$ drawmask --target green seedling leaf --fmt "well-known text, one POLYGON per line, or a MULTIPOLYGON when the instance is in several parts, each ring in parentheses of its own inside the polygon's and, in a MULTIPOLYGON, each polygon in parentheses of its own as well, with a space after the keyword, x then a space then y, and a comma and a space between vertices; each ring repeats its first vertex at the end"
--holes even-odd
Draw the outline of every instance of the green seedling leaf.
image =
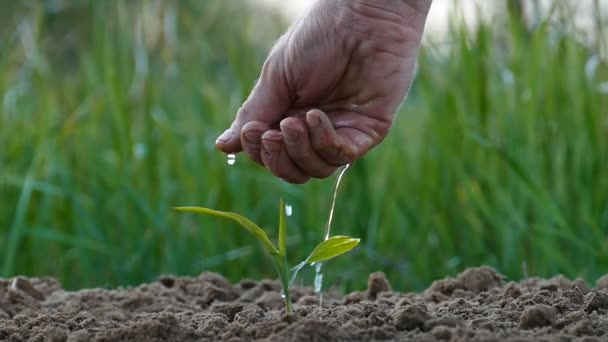
POLYGON ((361 239, 356 239, 351 237, 345 236, 334 236, 320 243, 313 251, 307 259, 306 262, 310 264, 314 263, 321 262, 328 260, 340 255, 348 252, 358 245, 361 239))
POLYGON ((176 207, 172 209, 184 212, 189 212, 209 215, 229 219, 237 222, 255 236, 265 247, 270 254, 278 254, 280 253, 272 243, 263 229, 248 219, 235 213, 219 211, 201 207, 176 207))
POLYGON ((279 242, 278 240, 279 247, 279 251, 280 255, 285 256, 286 256, 286 232, 285 207, 284 202, 281 198, 280 203, 279 228, 279 242))

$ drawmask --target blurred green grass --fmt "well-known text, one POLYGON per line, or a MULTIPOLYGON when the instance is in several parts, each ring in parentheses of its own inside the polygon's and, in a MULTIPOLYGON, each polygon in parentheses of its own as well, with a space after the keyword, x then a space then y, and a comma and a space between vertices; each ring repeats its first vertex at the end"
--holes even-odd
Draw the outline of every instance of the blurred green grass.
MULTIPOLYGON (((191 275, 207 270, 219 272, 233 280, 274 276, 259 247, 233 225, 220 220, 175 213, 169 209, 177 205, 197 205, 238 212, 263 225, 276 237, 276 209, 281 196, 295 208, 289 224, 292 261, 302 259, 321 238, 331 198, 333 179, 295 186, 280 182, 241 156, 231 168, 213 145, 214 139, 229 123, 255 81, 267 51, 287 23, 271 11, 246 6, 243 1, 27 1, 16 7, 2 1, 0 39, 0 275, 55 275, 69 288, 125 285, 154 280, 159 273, 191 275)), ((576 39, 572 16, 556 7, 556 15, 527 28, 515 13, 470 32, 460 20, 453 20, 447 43, 426 43, 421 54, 417 79, 390 135, 383 144, 351 168, 339 195, 333 231, 363 238, 357 251, 325 265, 327 282, 345 289, 363 288, 369 272, 384 270, 396 289, 420 289, 436 279, 485 263, 514 279, 527 275, 549 276, 559 273, 592 281, 608 271, 608 95, 598 89, 608 78, 606 63, 599 56, 600 47, 583 45, 576 39)))

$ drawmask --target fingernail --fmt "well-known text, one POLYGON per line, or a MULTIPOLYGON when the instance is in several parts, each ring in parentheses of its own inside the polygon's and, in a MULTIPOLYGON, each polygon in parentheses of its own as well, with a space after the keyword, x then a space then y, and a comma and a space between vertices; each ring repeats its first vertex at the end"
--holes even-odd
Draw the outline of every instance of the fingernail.
POLYGON ((281 148, 282 147, 280 143, 269 140, 263 140, 262 146, 265 151, 271 154, 276 154, 280 152, 281 148))
POLYGON ((307 122, 310 128, 317 128, 320 126, 321 122, 321 118, 316 115, 312 114, 308 113, 310 114, 307 114, 307 122))
POLYGON ((245 139, 248 143, 258 145, 260 142, 261 137, 261 133, 252 131, 244 134, 244 137, 245 139))
POLYGON ((298 131, 285 127, 281 127, 283 135, 284 136, 286 140, 292 141, 296 141, 298 139, 299 133, 298 131))
POLYGON ((234 132, 232 128, 229 128, 216 139, 216 143, 222 143, 227 141, 231 139, 234 134, 234 132))

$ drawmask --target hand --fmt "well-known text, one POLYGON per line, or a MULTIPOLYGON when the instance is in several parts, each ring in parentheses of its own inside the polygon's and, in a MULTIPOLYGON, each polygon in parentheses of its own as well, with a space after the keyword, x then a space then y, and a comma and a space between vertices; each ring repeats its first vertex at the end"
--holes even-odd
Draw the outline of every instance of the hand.
POLYGON ((324 178, 330 176, 336 169, 361 157, 384 139, 391 126, 398 108, 410 87, 430 0, 319 0, 307 14, 295 23, 277 43, 268 56, 259 79, 251 94, 239 110, 232 126, 217 139, 216 146, 225 153, 245 152, 251 159, 264 166, 276 176, 292 183, 303 183, 312 178, 324 178))

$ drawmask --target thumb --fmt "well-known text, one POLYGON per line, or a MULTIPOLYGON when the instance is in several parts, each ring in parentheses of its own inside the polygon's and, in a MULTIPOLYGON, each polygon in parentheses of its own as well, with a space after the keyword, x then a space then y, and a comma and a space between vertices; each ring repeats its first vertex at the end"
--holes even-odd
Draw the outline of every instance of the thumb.
POLYGON ((278 123, 285 114, 289 106, 290 100, 286 79, 280 63, 269 57, 262 70, 261 76, 248 98, 243 104, 237 112, 236 118, 228 129, 221 135, 217 138, 216 143, 217 148, 226 153, 235 153, 240 152, 244 149, 241 143, 241 132, 244 125, 252 121, 257 121, 265 123, 269 127, 278 123))

